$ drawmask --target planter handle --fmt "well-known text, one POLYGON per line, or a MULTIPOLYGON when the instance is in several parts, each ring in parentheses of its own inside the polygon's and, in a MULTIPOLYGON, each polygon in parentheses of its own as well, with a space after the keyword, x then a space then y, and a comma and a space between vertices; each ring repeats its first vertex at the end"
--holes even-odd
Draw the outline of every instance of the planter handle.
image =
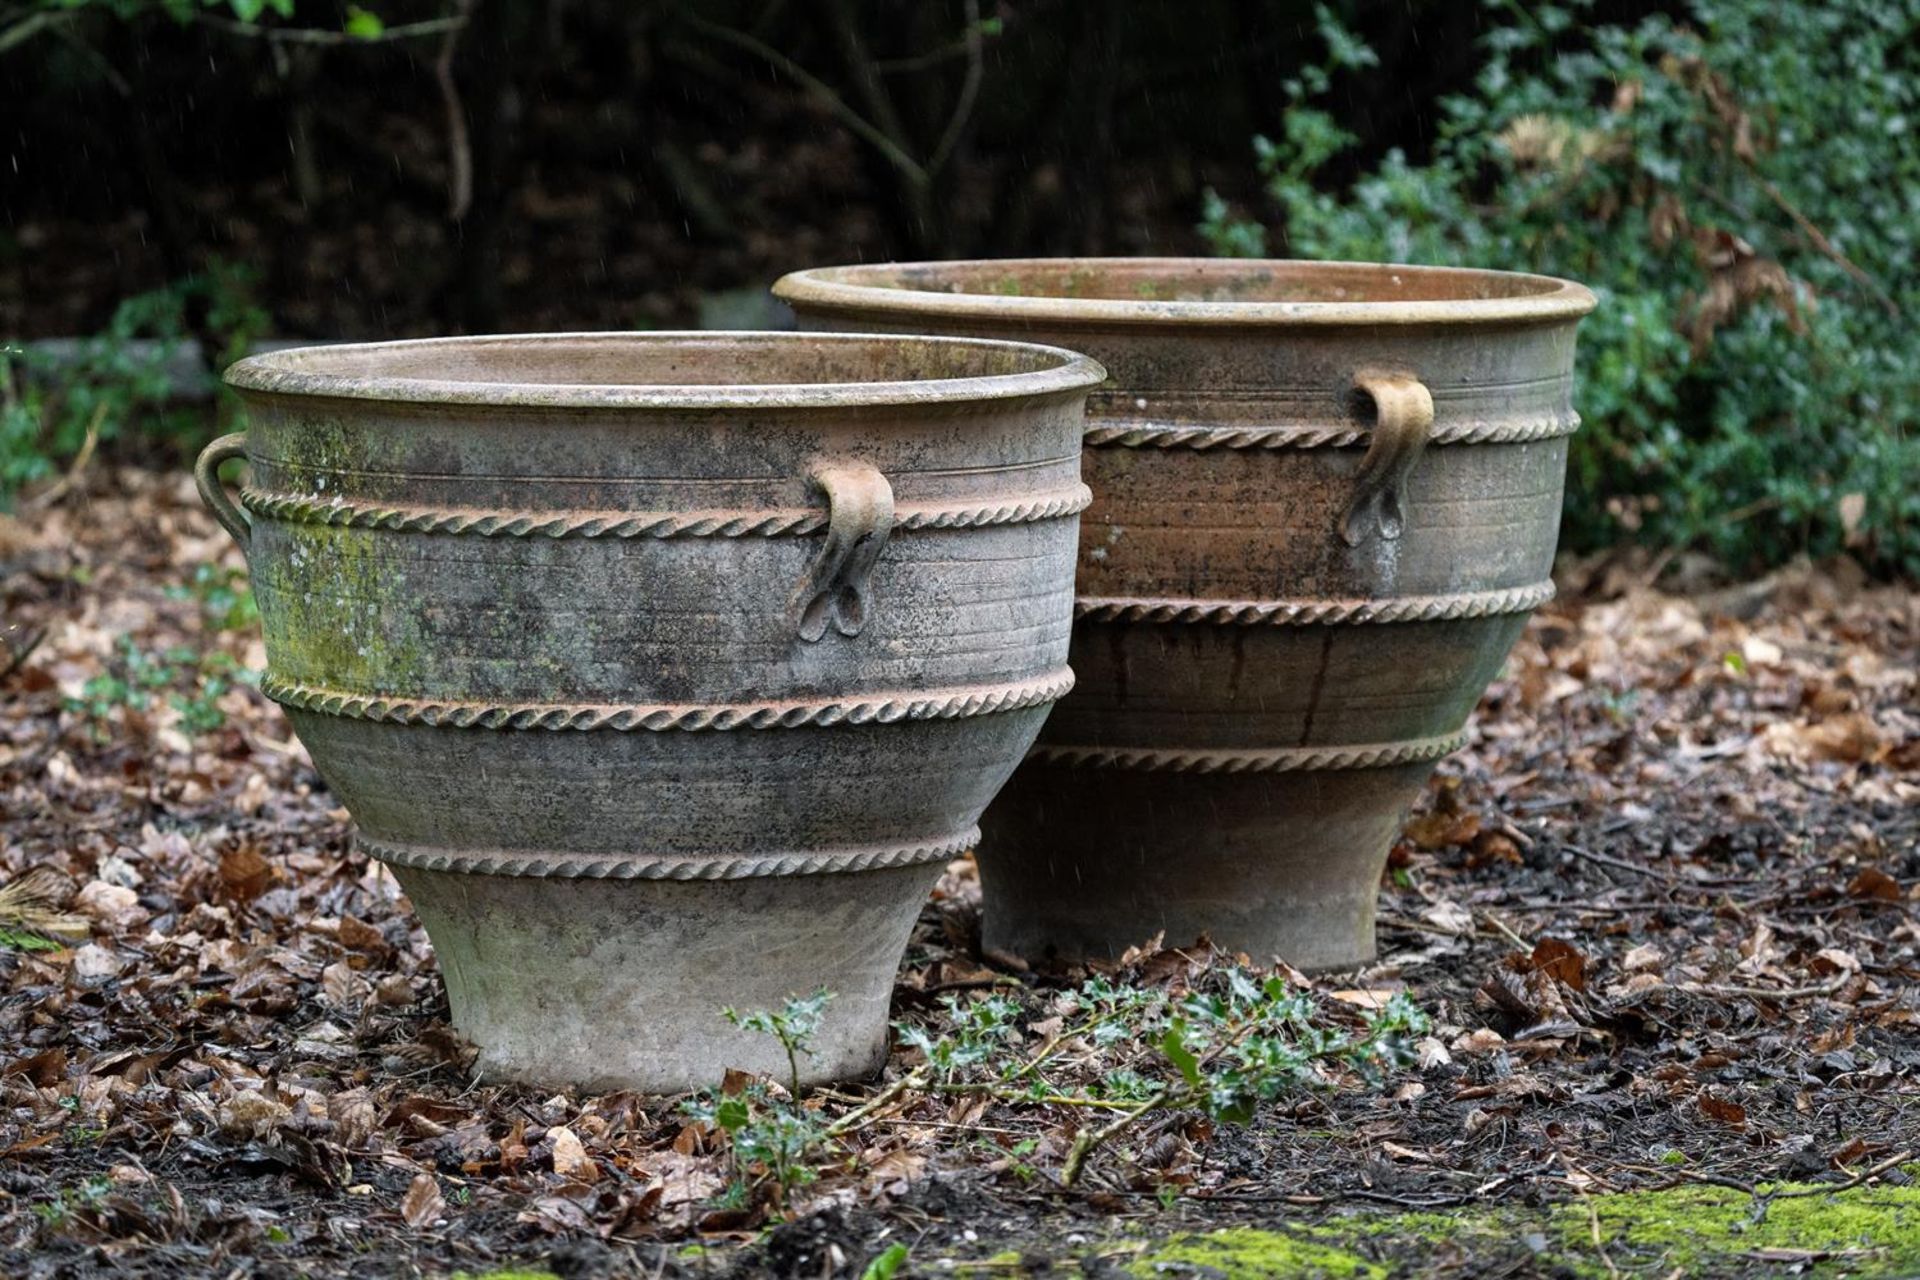
POLYGON ((798 630, 801 640, 815 643, 824 637, 829 621, 842 636, 858 636, 865 625, 869 608, 869 577, 886 544, 895 517, 892 487, 878 469, 864 463, 834 464, 817 466, 809 475, 812 485, 825 494, 830 510, 826 538, 804 578, 799 593, 798 630))
POLYGON ((1375 530, 1383 540, 1397 540, 1404 527, 1407 479, 1427 444, 1434 418, 1433 400, 1427 387, 1411 373, 1357 372, 1352 383, 1356 392, 1374 407, 1374 418, 1369 447, 1356 476, 1356 490, 1342 522, 1341 535, 1348 546, 1359 547, 1375 530))
POLYGON ((218 471, 226 461, 245 458, 247 453, 247 436, 243 431, 220 437, 209 444, 199 455, 193 469, 194 478, 199 494, 221 524, 239 545, 244 554, 250 552, 251 525, 249 516, 232 501, 219 478, 218 471))

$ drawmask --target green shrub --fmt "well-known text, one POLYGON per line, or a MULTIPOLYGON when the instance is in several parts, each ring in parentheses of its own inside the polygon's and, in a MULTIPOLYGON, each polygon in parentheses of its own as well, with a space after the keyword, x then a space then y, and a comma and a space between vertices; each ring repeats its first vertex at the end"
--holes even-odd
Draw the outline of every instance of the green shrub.
POLYGON ((212 433, 216 419, 205 403, 185 403, 185 397, 218 395, 220 388, 215 372, 241 355, 265 326, 266 314, 253 304, 247 275, 233 266, 216 263, 205 273, 120 302, 104 331, 59 354, 8 344, 0 352, 0 507, 25 486, 46 477, 102 445, 135 436, 183 459, 212 433), (183 385, 172 360, 190 335, 190 315, 216 346, 208 366, 183 385))
MULTIPOLYGON (((1329 68, 1292 81, 1282 137, 1255 140, 1260 171, 1281 219, 1276 240, 1292 256, 1473 265, 1564 274, 1593 286, 1601 305, 1582 327, 1578 405, 1586 421, 1571 457, 1565 545, 1586 549, 1628 538, 1704 548, 1742 570, 1846 547, 1880 572, 1920 573, 1920 340, 1920 0, 1827 0, 1783 9, 1771 0, 1689 0, 1686 20, 1654 15, 1634 25, 1582 26, 1583 0, 1535 4, 1489 0, 1494 19, 1473 91, 1444 101, 1432 158, 1417 165, 1396 151, 1344 190, 1329 191, 1324 171, 1353 141, 1316 102, 1330 87, 1329 68)), ((1201 230, 1219 254, 1263 254, 1270 237, 1209 192, 1201 230)), ((1372 56, 1321 12, 1330 71, 1366 67, 1372 56)))

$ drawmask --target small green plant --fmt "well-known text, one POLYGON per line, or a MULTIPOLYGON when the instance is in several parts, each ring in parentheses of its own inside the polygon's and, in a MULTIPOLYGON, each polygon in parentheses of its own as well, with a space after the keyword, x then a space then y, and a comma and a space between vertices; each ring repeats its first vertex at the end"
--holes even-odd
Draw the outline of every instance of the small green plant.
POLYGON ((169 597, 176 599, 192 599, 199 603, 206 622, 215 629, 225 631, 246 630, 258 624, 259 614, 245 570, 209 564, 197 565, 186 585, 169 589, 169 597))
MULTIPOLYGON (((1310 996, 1290 989, 1282 978, 1209 963, 1189 985, 1175 991, 1097 976, 1070 990, 945 997, 931 1022, 896 1024, 897 1036, 923 1060, 869 1100, 833 1120, 762 1081, 734 1082, 730 1090, 710 1091, 686 1105, 689 1113, 727 1134, 735 1167, 729 1202, 744 1208, 757 1185, 769 1188, 776 1206, 788 1204, 793 1190, 814 1180, 824 1150, 868 1125, 883 1109, 918 1098, 979 1095, 1018 1109, 1065 1108, 1095 1118, 1081 1125, 1058 1177, 1074 1183, 1094 1151, 1152 1112, 1194 1111, 1220 1123, 1247 1123, 1260 1105, 1304 1088, 1339 1087, 1353 1080, 1371 1086, 1414 1061, 1414 1041, 1431 1030, 1427 1016, 1400 993, 1369 1014, 1328 1018, 1310 996), (1037 1047, 1029 1049, 1036 1026, 1050 1028, 1037 1047)), ((787 1003, 778 1013, 726 1013, 734 1025, 773 1036, 788 1050, 790 1068, 806 1052, 827 1000, 823 993, 787 1003)), ((1042 1176, 1027 1158, 1039 1148, 1035 1139, 1021 1139, 1007 1148, 1009 1173, 1026 1182, 1042 1176)))
POLYGON ((243 673, 231 657, 218 651, 202 653, 181 645, 155 653, 141 648, 128 638, 121 637, 109 668, 87 680, 78 696, 66 699, 66 708, 83 716, 92 726, 96 739, 105 740, 116 709, 148 710, 160 696, 178 713, 182 729, 189 734, 203 734, 222 727, 226 719, 217 702, 243 673))
POLYGON ((727 1134, 733 1177, 719 1207, 743 1208, 752 1203, 755 1186, 766 1186, 776 1207, 785 1207, 793 1191, 814 1181, 818 1175, 806 1158, 826 1134, 816 1114, 797 1104, 791 1097, 777 1096, 765 1082, 756 1080, 739 1087, 735 1093, 707 1093, 685 1104, 687 1113, 727 1134))
POLYGON ((77 1186, 61 1188, 54 1199, 34 1205, 33 1212, 47 1228, 55 1232, 64 1231, 72 1225, 75 1215, 79 1210, 99 1204, 111 1193, 112 1183, 104 1177, 91 1177, 77 1186))
POLYGON ((780 1011, 750 1011, 743 1013, 731 1007, 724 1008, 721 1013, 732 1024, 744 1030, 771 1035, 780 1043, 789 1062, 789 1091, 796 1100, 800 1097, 798 1058, 802 1056, 812 1057, 812 1037, 818 1028, 826 1007, 834 996, 823 988, 808 996, 787 999, 780 1011))
POLYGON ((862 1271, 860 1280, 893 1280, 910 1258, 910 1248, 904 1243, 896 1242, 874 1257, 862 1271))
POLYGON ((768 1186, 777 1207, 786 1205, 794 1189, 814 1181, 818 1174, 806 1158, 826 1135, 817 1113, 800 1105, 799 1058, 812 1056, 812 1041, 833 994, 821 989, 808 996, 789 998, 778 1011, 742 1011, 727 1006, 721 1014, 740 1029, 772 1036, 782 1047, 789 1066, 789 1088, 783 1097, 761 1080, 747 1082, 730 1091, 710 1091, 687 1103, 687 1113, 727 1134, 734 1174, 728 1192, 742 1207, 751 1202, 754 1185, 768 1186))
MULTIPOLYGON (((1196 1110, 1219 1122, 1246 1124, 1261 1103, 1321 1081, 1324 1064, 1344 1068, 1370 1083, 1413 1060, 1412 1042, 1430 1028, 1426 1016, 1402 993, 1372 1014, 1359 1034, 1319 1021, 1313 1001, 1274 976, 1259 977, 1232 965, 1211 971, 1205 984, 1177 998, 1163 991, 1092 978, 1055 1006, 1071 1024, 1052 1039, 1053 1046, 1078 1037, 1097 1048, 1152 1045, 1157 1057, 1129 1054, 1074 1093, 1060 1093, 1043 1071, 1052 1049, 993 1071, 993 1095, 1114 1111, 1113 1120, 1080 1128, 1061 1173, 1062 1182, 1074 1183, 1090 1153, 1153 1110, 1196 1110)), ((926 1053, 929 1065, 952 1082, 953 1074, 940 1063, 989 1063, 992 1043, 1003 1038, 1004 1015, 997 1011, 984 1017, 955 1016, 952 1032, 939 1037, 902 1034, 926 1053)))
POLYGON ((982 1094, 1013 1105, 1069 1107, 1112 1117, 1080 1128, 1059 1176, 1065 1184, 1075 1181, 1093 1151, 1153 1111, 1192 1110, 1224 1123, 1246 1123, 1260 1104, 1301 1088, 1333 1083, 1331 1072, 1346 1072, 1369 1084, 1413 1060, 1413 1041, 1429 1029, 1427 1017, 1404 995, 1394 996, 1356 1031, 1324 1021, 1310 997, 1290 990, 1282 979, 1220 965, 1184 994, 1097 977, 1053 998, 1048 1008, 1061 1025, 1035 1051, 1023 1054, 1012 1050, 1036 1015, 1029 1002, 997 994, 970 1001, 948 997, 943 1026, 899 1025, 900 1041, 920 1051, 925 1062, 895 1087, 932 1093, 982 1094), (1074 1045, 1078 1081, 1064 1083, 1063 1052, 1074 1045))

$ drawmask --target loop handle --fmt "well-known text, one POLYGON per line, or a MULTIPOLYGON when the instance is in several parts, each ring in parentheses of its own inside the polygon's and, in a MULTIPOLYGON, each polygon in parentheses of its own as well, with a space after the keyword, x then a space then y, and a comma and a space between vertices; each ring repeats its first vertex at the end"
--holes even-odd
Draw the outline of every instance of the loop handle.
POLYGON ((864 463, 821 465, 809 475, 810 482, 825 495, 830 510, 826 538, 802 582, 798 599, 798 633, 803 642, 817 642, 824 637, 829 621, 841 636, 856 637, 864 629, 870 606, 870 575, 886 544, 894 519, 894 500, 890 483, 877 469, 864 463))
POLYGON ((199 455, 192 471, 199 494, 220 523, 239 545, 244 554, 250 551, 251 517, 234 503, 219 479, 219 469, 227 461, 245 458, 247 453, 247 437, 244 431, 223 436, 213 441, 199 455))
POLYGON ((1341 524, 1341 536, 1349 546, 1358 547, 1375 531, 1384 541, 1398 540, 1404 528, 1407 480, 1428 442, 1435 416, 1430 390, 1413 374, 1362 371, 1354 376, 1353 389, 1373 405, 1375 416, 1369 447, 1356 476, 1356 489, 1341 524))

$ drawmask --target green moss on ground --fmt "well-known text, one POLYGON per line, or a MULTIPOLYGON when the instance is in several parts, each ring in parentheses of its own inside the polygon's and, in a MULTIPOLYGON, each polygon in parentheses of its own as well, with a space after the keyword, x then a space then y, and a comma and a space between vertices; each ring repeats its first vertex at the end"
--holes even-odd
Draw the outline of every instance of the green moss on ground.
POLYGON ((476 1274, 463 1271, 454 1273, 452 1280, 559 1280, 558 1276, 546 1270, 507 1269, 476 1274))
POLYGON ((1127 1268, 1131 1274, 1146 1278, 1182 1273, 1223 1274, 1232 1277, 1266 1277, 1271 1276, 1382 1280, 1389 1274, 1386 1268, 1355 1253, 1299 1235, 1246 1227, 1177 1236, 1142 1255, 1127 1268))
POLYGON ((1790 1267, 1799 1275, 1854 1280, 1888 1280, 1920 1274, 1920 1187, 1877 1187, 1828 1192, 1809 1186, 1782 1185, 1765 1207, 1744 1193, 1712 1185, 1598 1195, 1545 1208, 1365 1215, 1283 1230, 1236 1228, 1177 1235, 1138 1254, 1126 1265, 1129 1273, 1143 1278, 1196 1273, 1240 1277, 1364 1277, 1419 1276, 1437 1250, 1445 1249, 1451 1267, 1466 1263, 1486 1267, 1528 1259, 1540 1269, 1581 1277, 1665 1277, 1680 1269, 1692 1280, 1790 1267))
POLYGON ((1762 1255, 1777 1254, 1777 1262, 1805 1262, 1811 1269, 1803 1274, 1867 1277, 1908 1277, 1920 1270, 1920 1187, 1886 1187, 1807 1195, 1814 1187, 1783 1186, 1775 1189, 1787 1195, 1761 1205, 1744 1193, 1714 1185, 1591 1197, 1591 1213, 1580 1203, 1558 1208, 1553 1223, 1569 1257, 1582 1254, 1605 1273, 1593 1243, 1594 1226, 1616 1266, 1664 1272, 1683 1266, 1690 1274, 1766 1260, 1762 1255))

